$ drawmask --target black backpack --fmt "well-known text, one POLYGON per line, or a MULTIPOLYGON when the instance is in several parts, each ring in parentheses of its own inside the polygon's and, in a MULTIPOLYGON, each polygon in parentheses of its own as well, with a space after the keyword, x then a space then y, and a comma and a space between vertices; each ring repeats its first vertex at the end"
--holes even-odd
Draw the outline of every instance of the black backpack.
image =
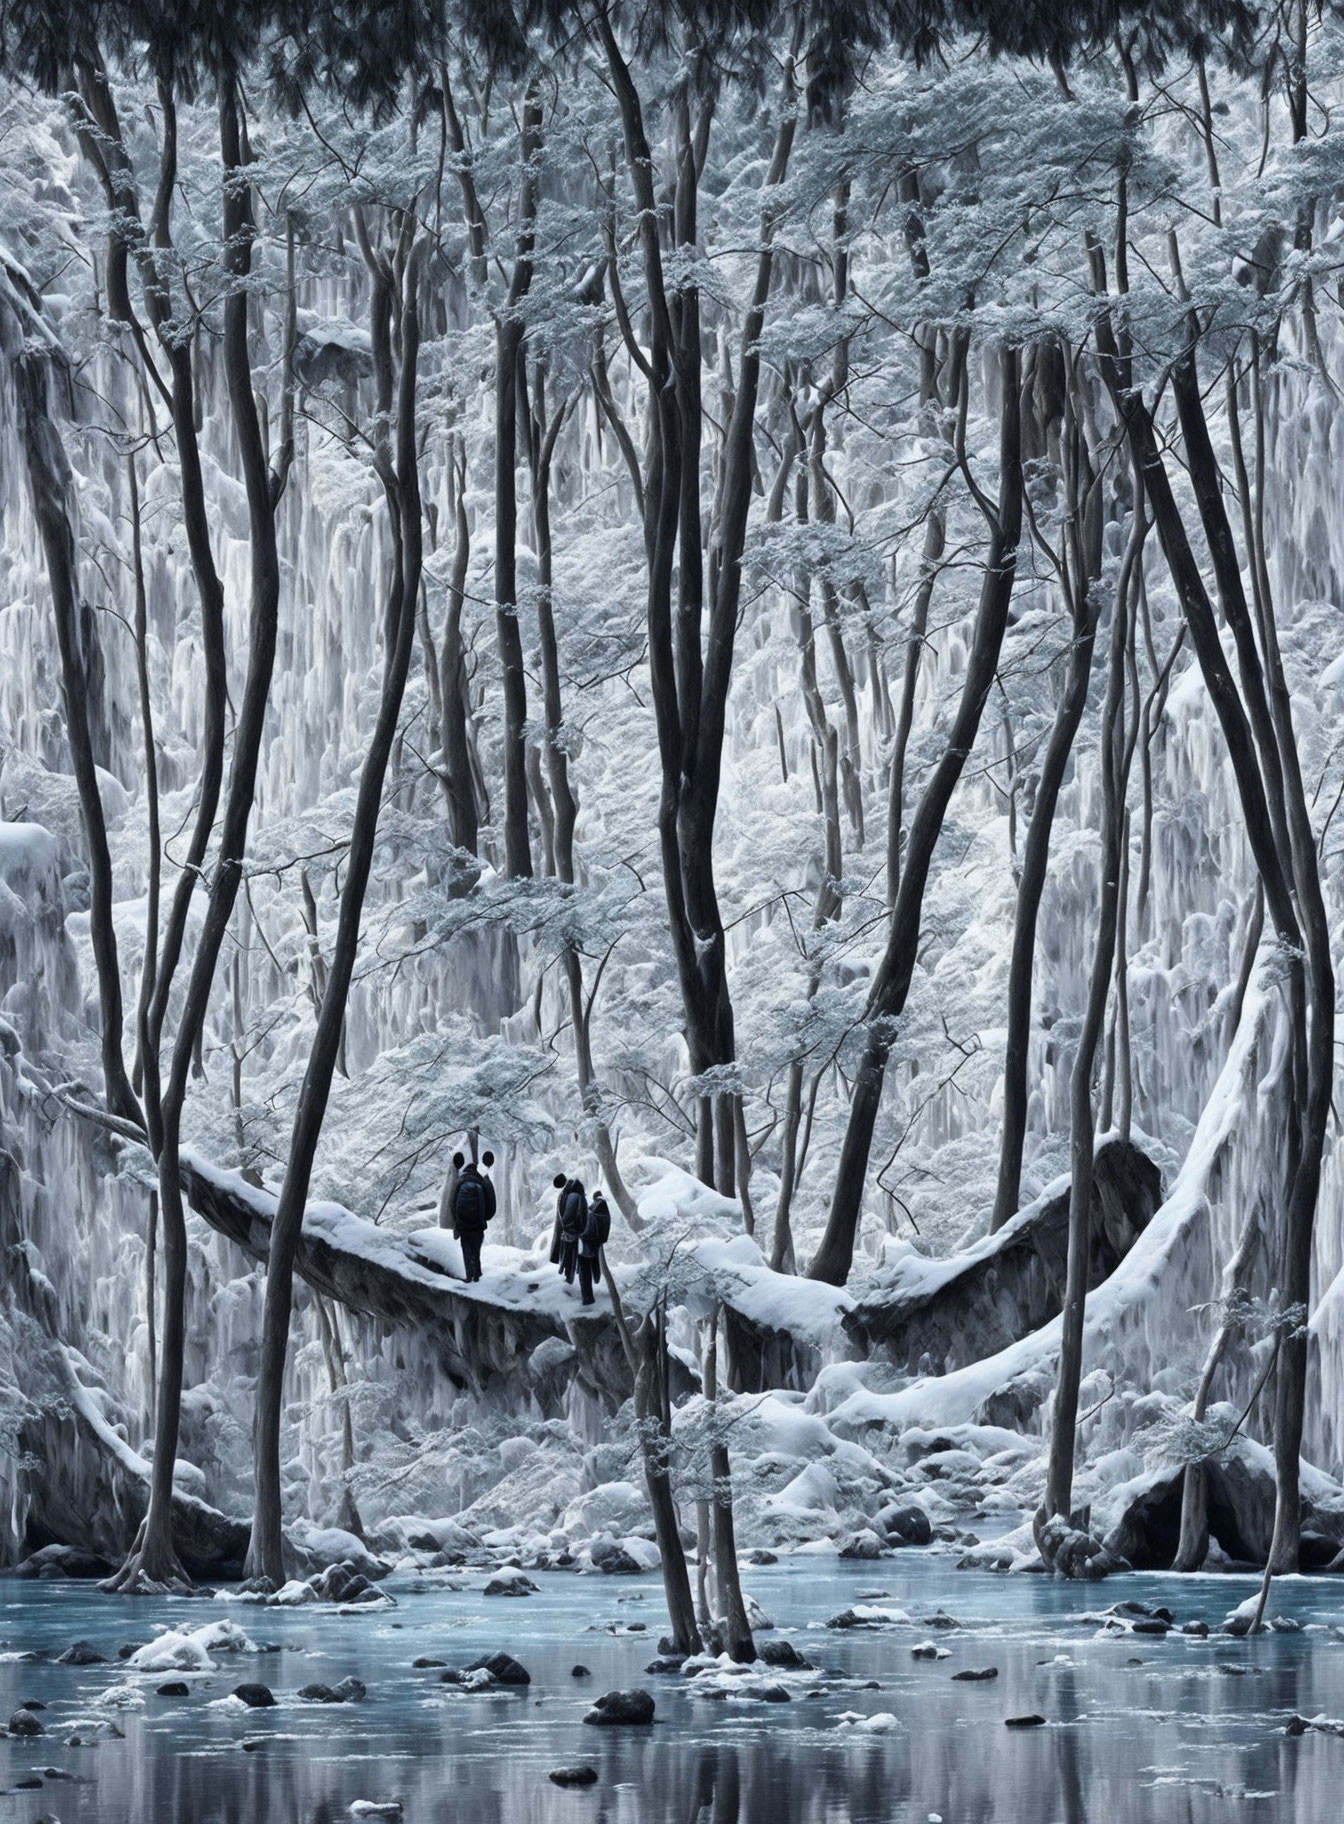
POLYGON ((454 1226, 459 1231, 467 1233, 484 1232, 487 1221, 484 1188, 475 1170, 470 1170, 462 1175, 457 1189, 454 1204, 454 1226))
POLYGON ((567 1240, 579 1241, 584 1237, 588 1219, 588 1202, 581 1185, 572 1180, 562 1193, 560 1209, 560 1225, 562 1234, 567 1240))
POLYGON ((605 1247, 609 1239, 611 1220, 610 1210, 605 1197, 599 1194, 594 1197, 589 1209, 589 1221, 586 1233, 586 1238, 590 1244, 600 1248, 605 1247))

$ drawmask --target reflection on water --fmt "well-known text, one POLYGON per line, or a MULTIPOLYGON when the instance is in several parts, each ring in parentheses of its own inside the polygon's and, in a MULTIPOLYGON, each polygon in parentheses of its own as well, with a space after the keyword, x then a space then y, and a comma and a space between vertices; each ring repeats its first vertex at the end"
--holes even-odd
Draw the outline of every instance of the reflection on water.
POLYGON ((927 1824, 934 1813, 948 1824, 1207 1824, 1233 1817, 1314 1824, 1337 1818, 1344 1742, 1327 1734, 1283 1735, 1288 1715, 1344 1717, 1344 1644, 1334 1632, 1337 1581, 1289 1579, 1276 1587, 1277 1608, 1306 1622, 1303 1632, 1250 1640, 1101 1636, 1083 1613, 1124 1597, 1169 1604, 1179 1617, 1217 1622, 1251 1587, 1245 1579, 1128 1577, 1096 1589, 954 1572, 943 1560, 914 1552, 873 1566, 801 1561, 751 1572, 751 1591, 822 1671, 783 1677, 791 1703, 697 1693, 694 1681, 644 1675, 664 1619, 656 1580, 543 1576, 540 1595, 508 1602, 409 1578, 394 1581, 400 1607, 382 1615, 266 1610, 240 1603, 106 1598, 79 1586, 0 1582, 0 1653, 43 1652, 43 1660, 0 1659, 0 1724, 26 1699, 43 1702, 44 1737, 0 1740, 0 1820, 98 1824, 348 1824, 353 1802, 401 1800, 406 1824, 927 1824), (268 1650, 225 1659, 183 1699, 156 1695, 167 1674, 132 1679, 115 1659, 122 1643, 228 1616, 268 1650), (465 1695, 411 1664, 420 1655, 460 1665, 499 1647, 516 1653, 533 1674, 526 1690, 465 1695), (641 1682, 656 1692, 659 1719, 651 1730, 592 1729, 580 1720, 593 1694, 641 1682), (877 1632, 829 1631, 817 1625, 879 1586, 915 1620, 877 1632), (301 1704, 296 1689, 351 1673, 367 1682, 369 1699, 358 1707, 301 1704), (937 1635, 950 1657, 914 1661, 909 1648, 930 1633, 918 1623, 940 1606, 962 1623, 937 1635), (246 1711, 220 1701, 242 1680, 266 1682, 279 1699, 275 1709, 246 1711), (78 1668, 52 1663, 75 1638, 92 1640, 112 1663, 78 1668), (554 1787, 548 1770, 582 1759, 600 1772, 595 1787, 554 1787), (1003 1718, 1034 1711, 1048 1719, 1043 1729, 1007 1730, 1003 1718), (954 1683, 954 1671, 994 1665, 996 1680, 954 1683), (592 1669, 590 1681, 571 1678, 576 1659, 592 1669))

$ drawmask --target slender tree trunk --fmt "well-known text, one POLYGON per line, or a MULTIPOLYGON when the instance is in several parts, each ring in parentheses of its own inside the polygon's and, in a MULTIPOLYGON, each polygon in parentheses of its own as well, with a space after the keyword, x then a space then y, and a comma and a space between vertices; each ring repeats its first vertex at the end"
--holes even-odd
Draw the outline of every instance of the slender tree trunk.
MULTIPOLYGON (((1092 1082, 1098 1044, 1102 1034, 1115 957, 1124 820, 1123 779, 1125 664, 1130 579, 1126 568, 1113 610, 1107 695, 1102 717, 1100 766, 1102 786, 1101 858, 1098 929, 1087 1002, 1070 1080, 1071 1164, 1068 1246, 1062 1319, 1059 1375, 1052 1418, 1043 1519, 1070 1515, 1087 1288, 1091 1255, 1091 1221, 1095 1133, 1092 1082)), ((1131 539, 1130 552, 1136 556, 1144 529, 1136 523, 1136 538, 1131 539)))
POLYGON ((183 1376, 187 1240, 179 1158, 182 1110, 193 1062, 206 1019, 219 955, 239 891, 275 657, 280 582, 274 516, 285 476, 268 468, 252 384, 246 283, 250 270, 254 225, 237 90, 226 83, 219 102, 226 264, 234 284, 224 301, 224 370, 248 502, 251 561, 251 616, 248 671, 234 734, 232 771, 220 834, 218 860, 188 982, 162 1103, 162 1145, 157 1162, 164 1245, 163 1333, 150 1503, 141 1534, 111 1588, 131 1589, 186 1581, 172 1545, 171 1505, 183 1376))
POLYGON ((59 650, 65 730, 77 789, 90 875, 90 936, 98 981, 104 1094, 108 1112, 141 1126, 144 1121, 125 1066, 123 1050, 123 998, 115 925, 112 867, 90 723, 89 657, 78 586, 78 560, 71 516, 72 482, 63 443, 51 413, 51 357, 41 332, 39 300, 25 299, 6 277, 6 308, 15 314, 19 351, 12 359, 18 422, 31 497, 46 564, 59 650))
POLYGON ((719 1312, 717 1305, 712 1315, 703 1366, 703 1389, 710 1432, 711 1505, 718 1606, 722 1606, 725 1629, 723 1648, 737 1664, 753 1663, 757 1656, 741 1586, 735 1539, 731 1465, 718 1402, 717 1359, 719 1312))
POLYGON ((1070 527, 1061 578, 1069 593, 1073 633, 1062 692, 1047 745, 1022 857, 1008 978, 1003 1127, 997 1186, 990 1227, 994 1233, 1018 1212, 1029 1097, 1028 1076, 1035 942, 1039 909, 1047 877, 1050 841, 1059 797, 1087 701, 1100 602, 1092 585, 1100 572, 1099 514, 1090 515, 1095 534, 1084 528, 1083 519, 1093 484, 1076 415, 1070 410, 1067 442, 1070 447, 1070 527))
POLYGON ((659 1317, 652 1313, 641 1320, 638 1332, 632 1334, 618 1287, 603 1255, 601 1263, 624 1353, 633 1376, 636 1425, 655 1528, 674 1651, 688 1655, 701 1651, 702 1643, 671 1482, 672 1437, 665 1334, 659 1317))
POLYGON ((511 878, 530 877, 533 872, 527 813, 528 800, 525 737, 527 714, 526 674, 518 615, 516 569, 517 539, 517 495, 516 482, 518 402, 517 374, 525 329, 519 311, 530 288, 538 184, 532 161, 540 141, 541 109, 534 89, 530 89, 525 103, 522 141, 523 169, 521 218, 512 278, 503 312, 496 325, 495 522, 495 581, 496 627, 504 697, 504 822, 506 874, 511 878))
POLYGON ((416 386, 418 366, 420 257, 417 251, 406 261, 401 312, 402 361, 397 409, 395 467, 382 475, 394 523, 394 566, 386 624, 390 638, 384 656, 384 680, 378 716, 361 773, 332 958, 292 1130, 287 1167, 271 1229, 255 1424, 256 1504, 247 1565, 248 1574, 279 1586, 284 1580, 280 1440, 284 1374, 290 1326, 294 1266, 315 1156, 323 1125, 357 953, 362 912, 377 839, 379 812, 413 650, 422 561, 422 519, 416 438, 416 386))
POLYGON ((891 1041, 891 1023, 904 1009, 916 958, 925 885, 947 807, 974 743, 997 668, 1015 578, 1022 509, 1020 361, 1017 349, 1001 350, 1000 498, 997 511, 988 511, 990 546, 960 700, 944 752, 930 777, 911 828, 906 857, 885 951, 866 1007, 868 1030, 858 1068, 826 1231, 809 1271, 811 1277, 842 1286, 852 1265, 868 1162, 891 1041))

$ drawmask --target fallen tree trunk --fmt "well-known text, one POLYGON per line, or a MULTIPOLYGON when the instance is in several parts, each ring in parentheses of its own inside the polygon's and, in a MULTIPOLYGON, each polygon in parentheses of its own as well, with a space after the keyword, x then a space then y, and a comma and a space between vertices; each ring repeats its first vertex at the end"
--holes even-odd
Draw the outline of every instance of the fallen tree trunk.
MULTIPOLYGON (((966 1255, 942 1262, 912 1255, 900 1263, 891 1289, 856 1306, 841 1319, 852 1340, 866 1353, 879 1349, 910 1371, 943 1374, 987 1357, 1032 1333, 1061 1312, 1068 1250, 1069 1188, 1065 1187, 1029 1206, 966 1255)), ((1152 1160, 1132 1143, 1112 1138, 1097 1149, 1093 1176, 1088 1290, 1093 1289, 1113 1273, 1161 1204, 1161 1175, 1152 1160)))
MULTIPOLYGON (((631 1394, 631 1380, 615 1326, 609 1313, 569 1318, 547 1308, 538 1293, 550 1289, 550 1273, 520 1280, 514 1304, 495 1299, 464 1282, 454 1281, 406 1238, 361 1220, 338 1206, 327 1204, 307 1208, 293 1269, 313 1290, 334 1298, 360 1316, 389 1327, 414 1331, 428 1342, 443 1373, 458 1387, 479 1392, 490 1386, 513 1400, 534 1398, 549 1417, 562 1408, 564 1389, 551 1374, 533 1373, 529 1358, 544 1343, 556 1338, 574 1350, 573 1378, 611 1411, 631 1394)), ((216 1230, 258 1262, 267 1261, 276 1196, 184 1153, 182 1160, 183 1185, 191 1206, 216 1230)))

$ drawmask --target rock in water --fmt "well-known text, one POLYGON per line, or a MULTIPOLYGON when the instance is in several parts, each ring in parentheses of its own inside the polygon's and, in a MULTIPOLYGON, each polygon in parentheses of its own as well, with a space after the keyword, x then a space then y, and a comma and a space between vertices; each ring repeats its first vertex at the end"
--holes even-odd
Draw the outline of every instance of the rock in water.
POLYGON ((685 1655, 669 1655, 657 1657, 645 1666, 646 1675, 680 1674, 686 1659, 685 1655))
POLYGON ((156 1688, 156 1694, 163 1697, 182 1697, 190 1695, 190 1686, 183 1680, 173 1680, 165 1683, 156 1688))
POLYGON ((1003 1719, 1007 1728, 1022 1729, 1044 1726, 1045 1718, 1037 1713, 1003 1719))
POLYGON ((275 1706, 276 1700, 270 1689, 263 1684, 257 1683, 244 1683, 234 1688, 232 1695, 238 1698, 248 1706, 258 1708, 275 1706))
POLYGON ((590 1551, 591 1562, 605 1575, 637 1575, 643 1568, 627 1549, 612 1538, 595 1542, 590 1551))
POLYGON ((655 1714, 655 1702, 653 1696, 646 1691, 637 1688, 609 1692, 598 1698, 593 1709, 584 1716, 585 1723, 600 1725, 634 1724, 639 1725, 652 1724, 655 1714))
POLYGON ((786 1639, 777 1639, 760 1643, 758 1647, 758 1660, 775 1668, 808 1669, 811 1663, 786 1639))
POLYGON ((520 1572, 511 1576, 493 1578, 485 1585, 483 1594, 488 1597, 523 1597, 538 1592, 538 1587, 524 1574, 520 1572))
POLYGON ((597 1770, 590 1765, 576 1765, 551 1770, 548 1777, 551 1782, 559 1786, 585 1786, 595 1784, 598 1778, 597 1770))
POLYGON ((39 1737, 45 1734, 45 1729, 40 1720, 27 1709, 19 1708, 11 1715, 8 1725, 9 1735, 16 1737, 39 1737))
POLYGON ((872 1560, 881 1556, 882 1542, 871 1528, 865 1528, 847 1539, 839 1549, 838 1556, 845 1559, 872 1560))
POLYGON ((916 1546, 930 1545, 933 1536, 931 1521, 923 1508, 914 1503, 885 1510, 879 1516, 879 1523, 884 1527, 889 1543, 916 1546))
POLYGON ((91 1643, 85 1640, 78 1640, 58 1656, 56 1663, 74 1666, 86 1666, 106 1663, 106 1657, 91 1643))
POLYGON ((577 1664, 571 1668, 571 1676, 574 1678, 586 1678, 592 1676, 590 1669, 581 1664, 577 1664))
POLYGON ((996 1679, 999 1675, 997 1666, 980 1669, 965 1669, 952 1674, 953 1681, 970 1682, 983 1682, 996 1679))
POLYGON ((500 1685, 525 1686, 530 1684, 530 1675, 520 1662, 507 1653, 500 1652, 492 1655, 484 1656, 463 1669, 467 1673, 482 1671, 488 1672, 492 1680, 500 1685))

